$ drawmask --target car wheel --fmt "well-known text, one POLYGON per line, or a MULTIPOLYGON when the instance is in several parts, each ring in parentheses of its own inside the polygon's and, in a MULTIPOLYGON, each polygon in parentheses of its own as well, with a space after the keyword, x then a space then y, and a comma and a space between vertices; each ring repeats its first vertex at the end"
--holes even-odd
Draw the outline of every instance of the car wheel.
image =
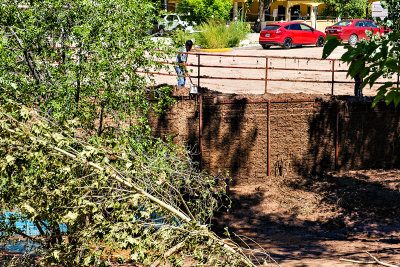
POLYGON ((272 46, 268 45, 262 44, 262 48, 264 49, 268 49, 272 46))
POLYGON ((293 45, 292 40, 291 38, 287 38, 284 40, 283 47, 285 49, 290 49, 292 46, 293 45))
POLYGON ((352 34, 349 38, 348 42, 350 46, 354 47, 358 41, 358 36, 356 34, 352 34))
POLYGON ((323 36, 319 36, 316 43, 317 47, 323 47, 325 42, 325 38, 323 36))
POLYGON ((164 36, 165 35, 165 31, 163 28, 159 30, 158 35, 160 36, 164 36))

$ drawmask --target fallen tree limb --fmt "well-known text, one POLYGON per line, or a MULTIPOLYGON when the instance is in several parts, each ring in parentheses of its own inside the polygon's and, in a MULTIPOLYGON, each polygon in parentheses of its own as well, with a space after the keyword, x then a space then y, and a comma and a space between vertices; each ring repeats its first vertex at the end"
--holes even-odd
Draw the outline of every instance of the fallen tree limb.
POLYGON ((360 264, 377 264, 388 267, 400 267, 400 266, 387 263, 383 262, 379 260, 374 256, 371 253, 367 252, 366 253, 374 260, 372 261, 364 261, 349 259, 340 258, 339 260, 349 262, 360 264))
POLYGON ((338 260, 342 261, 351 262, 351 263, 364 264, 373 264, 376 262, 374 261, 363 261, 357 260, 347 259, 341 258, 338 260))
POLYGON ((389 267, 400 267, 397 265, 389 264, 381 261, 379 260, 368 252, 366 252, 373 260, 374 258, 374 261, 378 264, 389 267))

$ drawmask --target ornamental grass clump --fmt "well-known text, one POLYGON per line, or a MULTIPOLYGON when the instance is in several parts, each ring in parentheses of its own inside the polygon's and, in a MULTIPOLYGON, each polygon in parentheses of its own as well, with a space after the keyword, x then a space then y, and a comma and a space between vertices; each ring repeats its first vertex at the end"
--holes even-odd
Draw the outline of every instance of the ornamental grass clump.
POLYGON ((228 27, 225 22, 214 20, 209 20, 202 24, 201 24, 199 28, 200 32, 195 33, 196 44, 200 45, 202 49, 203 48, 207 49, 222 48, 237 47, 239 44, 246 36, 249 31, 248 25, 243 21, 239 21, 231 22, 228 27))

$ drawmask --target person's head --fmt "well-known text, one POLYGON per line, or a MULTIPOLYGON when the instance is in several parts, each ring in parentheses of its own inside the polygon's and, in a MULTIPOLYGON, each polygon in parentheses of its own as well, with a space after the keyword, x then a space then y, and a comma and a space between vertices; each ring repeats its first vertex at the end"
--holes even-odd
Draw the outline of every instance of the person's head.
POLYGON ((187 40, 185 44, 186 50, 189 51, 190 51, 193 45, 193 42, 191 40, 187 40))

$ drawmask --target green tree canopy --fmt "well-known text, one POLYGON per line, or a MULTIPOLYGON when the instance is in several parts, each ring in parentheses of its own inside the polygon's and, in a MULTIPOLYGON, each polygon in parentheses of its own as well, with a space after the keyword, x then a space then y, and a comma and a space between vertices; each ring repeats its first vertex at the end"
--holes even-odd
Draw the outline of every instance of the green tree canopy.
POLYGON ((145 97, 152 94, 155 98, 164 99, 163 88, 153 91, 146 87, 149 77, 140 74, 136 71, 158 67, 151 58, 164 56, 161 52, 157 52, 158 44, 152 41, 146 33, 152 26, 152 22, 155 15, 155 8, 151 2, 139 0, 127 1, 122 0, 110 1, 103 0, 89 1, 34 0, 30 1, 13 1, 3 0, 0 9, 1 38, 0 71, 0 93, 10 98, 26 104, 39 106, 58 120, 62 120, 74 117, 80 119, 87 129, 94 129, 96 121, 99 134, 104 130, 104 119, 106 115, 111 117, 116 121, 126 118, 127 115, 136 116, 138 111, 145 112, 154 105, 145 97))
POLYGON ((368 3, 366 0, 322 0, 326 5, 325 9, 324 10, 324 15, 327 16, 332 16, 344 18, 350 18, 355 19, 360 18, 364 18, 366 14, 365 14, 368 3))
POLYGON ((225 21, 229 19, 230 10, 232 9, 233 5, 232 0, 181 0, 177 6, 177 12, 183 14, 187 14, 190 21, 194 21, 198 24, 212 18, 219 20, 223 20, 225 21))

